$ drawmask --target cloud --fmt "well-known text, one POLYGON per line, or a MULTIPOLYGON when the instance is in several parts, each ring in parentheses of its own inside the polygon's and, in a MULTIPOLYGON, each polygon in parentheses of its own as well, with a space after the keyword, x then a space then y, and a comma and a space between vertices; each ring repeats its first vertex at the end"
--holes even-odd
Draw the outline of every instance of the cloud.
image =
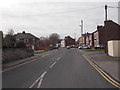
MULTIPOLYGON (((70 35, 74 37, 74 33, 76 33, 76 36, 79 37, 81 32, 80 33, 80 28, 79 23, 80 25, 80 20, 84 20, 84 32, 94 32, 92 31, 96 30, 96 25, 101 24, 103 24, 104 20, 104 5, 107 4, 112 6, 116 6, 117 4, 118 3, 102 2, 75 2, 70 1, 64 2, 50 2, 46 0, 46 2, 42 2, 39 0, 24 0, 26 1, 20 0, 15 0, 17 1, 10 2, 10 5, 2 7, 2 10, 0 10, 2 18, 1 21, 2 29, 5 33, 9 28, 13 28, 14 29, 16 33, 25 30, 34 34, 39 37, 42 36, 47 36, 52 33, 55 32, 59 33, 63 37, 66 35, 70 35)), ((114 20, 116 23, 117 21, 117 9, 108 9, 108 18, 114 20)))

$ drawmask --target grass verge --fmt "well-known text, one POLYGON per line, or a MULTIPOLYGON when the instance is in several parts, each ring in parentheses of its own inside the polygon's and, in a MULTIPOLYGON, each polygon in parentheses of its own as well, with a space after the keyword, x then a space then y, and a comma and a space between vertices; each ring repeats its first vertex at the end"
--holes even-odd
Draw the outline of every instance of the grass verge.
POLYGON ((37 50, 39 51, 34 51, 34 54, 38 54, 43 53, 48 51, 44 50, 37 50))
POLYGON ((86 51, 104 51, 104 49, 83 49, 86 51))

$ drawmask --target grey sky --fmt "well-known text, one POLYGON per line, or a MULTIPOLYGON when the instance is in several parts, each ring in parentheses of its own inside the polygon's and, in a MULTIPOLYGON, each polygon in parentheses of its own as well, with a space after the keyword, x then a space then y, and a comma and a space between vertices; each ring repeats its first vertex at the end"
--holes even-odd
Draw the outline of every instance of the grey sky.
MULTIPOLYGON (((117 2, 84 2, 77 0, 56 0, 58 1, 52 0, 28 0, 4 0, 1 5, 0 13, 1 17, 0 22, 1 27, 0 29, 5 33, 11 28, 16 32, 14 33, 21 32, 24 30, 27 32, 33 33, 35 35, 39 37, 44 36, 49 36, 49 34, 53 33, 57 33, 61 35, 61 38, 63 38, 68 35, 69 35, 73 37, 76 35, 73 33, 77 33, 76 34, 77 39, 80 35, 81 34, 80 29, 80 20, 84 20, 84 32, 92 32, 96 30, 96 26, 99 24, 100 25, 102 24, 103 26, 104 18, 104 5, 106 4, 110 6, 117 7, 118 5, 117 0, 114 0, 117 2), (5 2, 9 1, 8 2, 8 3, 5 2)), ((118 22, 118 9, 116 8, 108 8, 108 19, 110 19, 116 22, 118 22)))

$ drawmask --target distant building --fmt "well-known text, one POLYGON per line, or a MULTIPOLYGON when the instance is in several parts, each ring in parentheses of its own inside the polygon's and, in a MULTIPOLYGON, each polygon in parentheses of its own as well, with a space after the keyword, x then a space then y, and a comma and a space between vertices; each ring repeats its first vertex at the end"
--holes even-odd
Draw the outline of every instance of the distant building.
POLYGON ((81 34, 83 35, 79 38, 78 43, 79 41, 79 45, 83 45, 84 44, 85 46, 86 42, 86 34, 81 34))
POLYGON ((39 40, 40 39, 30 33, 25 33, 25 31, 21 32, 23 33, 17 33, 15 36, 16 41, 19 42, 21 41, 25 43, 27 47, 32 48, 34 50, 35 50, 37 46, 37 43, 39 40))
POLYGON ((89 44, 92 49, 94 46, 94 37, 92 32, 89 36, 89 44))
POLYGON ((78 42, 79 40, 79 45, 83 45, 92 46, 92 33, 84 33, 86 34, 81 34, 83 35, 79 38, 78 42))
POLYGON ((61 47, 65 47, 65 40, 63 40, 65 39, 61 40, 61 47))
POLYGON ((64 41, 65 39, 65 46, 68 46, 75 45, 75 39, 74 39, 69 36, 65 37, 64 41))

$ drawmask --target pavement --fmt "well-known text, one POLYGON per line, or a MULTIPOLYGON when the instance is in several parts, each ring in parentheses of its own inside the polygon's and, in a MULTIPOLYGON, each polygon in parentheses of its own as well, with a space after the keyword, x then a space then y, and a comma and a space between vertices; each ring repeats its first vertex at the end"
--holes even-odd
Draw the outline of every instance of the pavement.
POLYGON ((27 63, 25 63, 12 69, 7 70, 2 73, 3 77, 2 76, 3 88, 117 88, 112 84, 110 83, 99 74, 86 60, 77 49, 71 49, 61 48, 50 54, 45 56, 46 57, 41 57, 37 58, 37 60, 27 63))
POLYGON ((80 53, 86 56, 92 61, 96 64, 108 74, 114 79, 119 82, 120 82, 120 71, 119 70, 120 58, 116 58, 109 56, 103 51, 88 51, 80 50, 80 53))

